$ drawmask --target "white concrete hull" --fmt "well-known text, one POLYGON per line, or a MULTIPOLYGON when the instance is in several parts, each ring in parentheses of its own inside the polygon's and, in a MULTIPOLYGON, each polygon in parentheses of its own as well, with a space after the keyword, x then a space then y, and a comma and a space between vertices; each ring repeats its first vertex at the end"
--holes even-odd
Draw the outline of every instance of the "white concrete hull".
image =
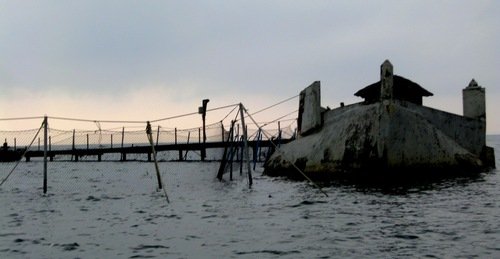
POLYGON ((265 165, 267 175, 294 175, 297 170, 292 167, 292 163, 311 176, 332 176, 344 173, 362 172, 368 174, 378 174, 388 172, 400 174, 410 174, 431 172, 435 173, 478 172, 490 167, 494 167, 494 157, 491 161, 492 151, 485 146, 485 122, 429 108, 403 101, 392 100, 370 104, 359 103, 323 112, 323 126, 315 132, 284 145, 272 155, 265 165), (491 154, 485 157, 485 152, 491 154))

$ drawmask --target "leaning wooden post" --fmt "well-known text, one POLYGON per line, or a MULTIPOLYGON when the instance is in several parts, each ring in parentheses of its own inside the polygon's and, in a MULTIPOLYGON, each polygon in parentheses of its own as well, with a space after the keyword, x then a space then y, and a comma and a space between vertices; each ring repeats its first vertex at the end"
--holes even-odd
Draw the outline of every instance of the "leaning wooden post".
POLYGON ((248 177, 249 185, 250 187, 253 183, 251 171, 250 161, 249 157, 248 146, 248 142, 247 137, 248 139, 247 132, 247 128, 245 124, 244 115, 244 111, 246 111, 242 103, 240 103, 240 114, 243 133, 244 153, 247 165, 248 173, 248 177))
POLYGON ((225 142, 224 135, 225 131, 223 123, 223 121, 221 121, 221 136, 222 142, 225 142))
POLYGON ((160 134, 160 125, 158 125, 157 131, 156 146, 157 147, 158 147, 160 134))
MULTIPOLYGON (((190 142, 190 135, 191 131, 188 131, 187 142, 188 145, 190 142)), ((184 156, 184 160, 187 160, 187 156, 189 149, 187 148, 185 153, 184 156)), ((182 150, 180 150, 180 154, 182 154, 182 150)))
POLYGON ((157 161, 155 147, 153 141, 151 125, 149 121, 147 123, 146 131, 149 142, 150 143, 153 155, 154 162, 157 175, 158 185, 159 189, 163 189, 166 197, 167 201, 168 203, 169 201, 169 199, 167 194, 165 188, 163 188, 162 183, 161 175, 159 169, 158 163, 157 161))
POLYGON ((47 193, 47 160, 48 136, 48 120, 46 115, 44 118, 44 160, 44 173, 43 188, 43 192, 44 194, 47 193))

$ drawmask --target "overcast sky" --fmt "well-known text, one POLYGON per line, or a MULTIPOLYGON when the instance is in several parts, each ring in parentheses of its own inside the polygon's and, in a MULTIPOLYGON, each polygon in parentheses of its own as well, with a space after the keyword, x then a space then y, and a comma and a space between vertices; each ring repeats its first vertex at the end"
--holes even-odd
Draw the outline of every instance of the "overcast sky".
MULTIPOLYGON (((473 77, 487 91, 488 133, 500 133, 500 116, 494 113, 500 111, 500 60, 499 47, 500 1, 352 1, 256 1, 102 1, 0 1, 0 118, 48 115, 93 119, 148 120, 196 111, 203 98, 210 98, 209 108, 241 102, 251 110, 256 110, 295 95, 315 80, 322 81, 322 106, 337 107, 340 102, 353 103, 362 100, 352 95, 359 89, 379 79, 379 66, 387 58, 393 63, 395 73, 416 82, 435 95, 424 100, 425 105, 460 114, 462 110, 461 91, 473 77)), ((286 108, 291 111, 297 107, 297 99, 286 108)))

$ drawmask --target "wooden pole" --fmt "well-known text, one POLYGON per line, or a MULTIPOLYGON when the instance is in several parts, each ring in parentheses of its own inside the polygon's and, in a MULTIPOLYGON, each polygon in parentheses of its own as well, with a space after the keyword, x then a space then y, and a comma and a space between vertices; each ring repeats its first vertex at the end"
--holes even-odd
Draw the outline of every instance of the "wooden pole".
POLYGON ((72 139, 72 150, 75 150, 75 129, 73 130, 72 139))
POLYGON ((17 148, 17 141, 15 137, 14 139, 14 149, 16 152, 17 148))
POLYGON ((256 168, 256 164, 258 160, 260 162, 259 156, 260 158, 259 152, 261 137, 261 128, 259 128, 257 133, 256 140, 255 144, 253 148, 253 170, 257 169, 256 168))
POLYGON ((242 149, 242 144, 243 138, 241 135, 239 138, 239 142, 238 149, 239 147, 238 154, 238 159, 240 163, 240 175, 244 174, 243 173, 243 159, 244 153, 243 155, 244 149, 243 147, 242 149))
POLYGON ((122 150, 124 146, 124 128, 123 126, 122 131, 121 146, 122 150))
POLYGON ((110 147, 112 150, 113 146, 113 134, 111 134, 110 137, 110 147))
MULTIPOLYGON (((241 163, 241 161, 240 157, 241 158, 239 150, 240 145, 238 145, 236 149, 236 160, 240 161, 241 163)), ((240 137, 239 133, 240 124, 237 124, 237 129, 235 137, 236 141, 239 141, 240 137)))
POLYGON ((77 156, 75 152, 75 129, 73 130, 72 139, 72 152, 73 150, 72 154, 73 152, 72 156, 74 156, 74 160, 76 161, 78 160, 77 156))
POLYGON ((222 142, 224 142, 225 141, 224 136, 224 126, 222 120, 221 122, 221 134, 222 142))
MULTIPOLYGON (((182 161, 183 157, 182 154, 182 150, 179 149, 178 152, 178 160, 181 161, 182 161)), ((176 146, 178 142, 177 133, 177 128, 174 128, 174 131, 175 135, 174 133, 175 139, 175 144, 176 146)))
POLYGON ((87 146, 87 152, 89 149, 89 134, 86 134, 87 146))
POLYGON ((155 167, 157 174, 158 188, 161 189, 163 188, 161 178, 161 176, 159 172, 159 168, 157 163, 156 160, 156 155, 153 143, 152 136, 152 132, 150 123, 148 120, 147 124, 146 131, 148 139, 152 148, 153 158, 154 156, 155 167))
POLYGON ((258 147, 258 155, 257 153, 258 158, 258 162, 261 162, 261 159, 262 147, 260 146, 261 142, 263 139, 262 129, 260 128, 259 127, 259 132, 258 147))
MULTIPOLYGON (((184 160, 187 160, 187 156, 189 149, 187 149, 184 155, 184 160)), ((191 143, 190 142, 190 132, 189 130, 187 140, 187 144, 191 143)))
POLYGON ((233 119, 231 126, 230 133, 231 138, 230 139, 231 145, 230 164, 230 180, 234 179, 233 178, 233 161, 235 152, 237 152, 237 146, 235 146, 235 130, 234 126, 235 122, 233 119))
POLYGON ((122 127, 122 137, 121 142, 122 156, 121 160, 124 161, 126 161, 126 153, 123 152, 124 142, 124 127, 122 127))
MULTIPOLYGON (((227 164, 231 155, 232 151, 232 146, 226 145, 223 152, 223 156, 222 157, 221 162, 217 176, 217 177, 221 182, 224 172, 225 174, 227 164)), ((232 134, 233 133, 229 133, 228 136, 227 142, 228 144, 232 141, 230 139, 232 134)), ((230 131, 232 132, 233 127, 234 125, 234 121, 232 121, 231 127, 230 131)), ((232 181, 232 172, 230 178, 232 181)))
POLYGON ((44 173, 43 188, 43 192, 44 194, 47 193, 47 151, 48 145, 47 141, 48 129, 48 120, 46 115, 44 118, 44 159, 44 173))
POLYGON ((177 128, 174 128, 174 142, 176 146, 177 144, 177 128))
POLYGON ((161 176, 159 169, 159 167, 157 161, 155 148, 153 142, 152 131, 151 126, 149 120, 147 123, 146 131, 149 142, 150 143, 153 155, 157 177, 159 189, 163 189, 168 203, 169 201, 169 199, 167 194, 165 188, 163 188, 161 176))
POLYGON ((280 121, 278 121, 278 147, 282 146, 281 145, 282 132, 281 130, 280 121))
POLYGON ((202 115, 203 131, 203 146, 201 152, 201 160, 204 161, 206 157, 206 117, 207 105, 209 101, 209 99, 205 99, 203 100, 202 101, 202 107, 199 108, 199 113, 203 114, 202 115))
POLYGON ((157 131, 156 145, 157 147, 159 143, 160 131, 160 127, 158 124, 157 131))
POLYGON ((248 148, 248 143, 247 128, 245 124, 244 109, 245 109, 242 103, 240 103, 240 113, 241 121, 243 132, 243 138, 244 150, 243 150, 245 157, 247 165, 248 179, 249 186, 252 186, 253 182, 252 177, 250 162, 248 148))

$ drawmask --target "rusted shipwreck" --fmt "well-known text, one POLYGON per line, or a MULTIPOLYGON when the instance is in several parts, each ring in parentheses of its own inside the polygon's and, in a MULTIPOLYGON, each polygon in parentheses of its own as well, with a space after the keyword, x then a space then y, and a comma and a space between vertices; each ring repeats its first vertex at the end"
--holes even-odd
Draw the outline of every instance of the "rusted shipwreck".
POLYGON ((265 164, 265 174, 272 175, 300 176, 298 169, 310 177, 319 178, 362 174, 376 176, 383 174, 393 174, 397 176, 434 175, 433 176, 475 173, 495 167, 494 150, 486 145, 486 122, 485 89, 472 80, 463 91, 463 116, 423 106, 422 98, 433 94, 417 84, 403 77, 393 74, 392 64, 386 60, 381 66, 381 80, 358 91, 355 95, 365 99, 361 102, 332 109, 320 107, 320 82, 316 81, 300 93, 297 139, 285 145, 275 152, 265 164))

